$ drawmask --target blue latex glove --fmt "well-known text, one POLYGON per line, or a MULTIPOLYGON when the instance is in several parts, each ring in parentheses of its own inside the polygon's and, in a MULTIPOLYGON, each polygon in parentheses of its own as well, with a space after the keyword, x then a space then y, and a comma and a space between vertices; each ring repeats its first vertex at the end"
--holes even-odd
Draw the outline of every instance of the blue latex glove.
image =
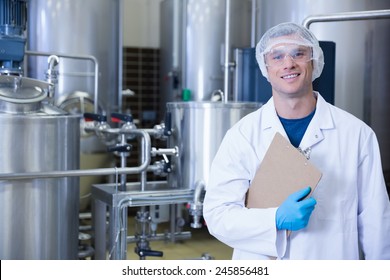
POLYGON ((316 204, 316 200, 313 198, 304 199, 310 192, 312 188, 308 187, 291 194, 280 206, 276 212, 276 226, 278 230, 290 230, 294 231, 299 230, 307 226, 309 219, 314 208, 316 204))

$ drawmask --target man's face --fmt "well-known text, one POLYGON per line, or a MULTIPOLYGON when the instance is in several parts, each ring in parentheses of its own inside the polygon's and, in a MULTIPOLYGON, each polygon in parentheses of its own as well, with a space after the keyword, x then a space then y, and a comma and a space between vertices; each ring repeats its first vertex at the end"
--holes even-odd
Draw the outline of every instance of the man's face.
POLYGON ((268 79, 271 84, 274 93, 282 94, 287 97, 297 97, 312 92, 312 74, 313 70, 312 57, 312 48, 306 46, 288 43, 288 44, 281 43, 272 47, 264 56, 268 72, 268 79))

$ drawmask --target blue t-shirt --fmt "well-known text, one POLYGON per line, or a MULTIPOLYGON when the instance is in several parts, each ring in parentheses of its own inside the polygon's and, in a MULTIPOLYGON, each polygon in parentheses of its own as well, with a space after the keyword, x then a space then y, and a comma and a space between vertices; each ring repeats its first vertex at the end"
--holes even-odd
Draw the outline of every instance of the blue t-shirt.
POLYGON ((303 118, 297 119, 286 119, 279 116, 278 116, 282 124, 291 143, 294 147, 298 148, 301 141, 308 126, 314 115, 315 111, 314 109, 312 113, 311 113, 307 116, 303 118))

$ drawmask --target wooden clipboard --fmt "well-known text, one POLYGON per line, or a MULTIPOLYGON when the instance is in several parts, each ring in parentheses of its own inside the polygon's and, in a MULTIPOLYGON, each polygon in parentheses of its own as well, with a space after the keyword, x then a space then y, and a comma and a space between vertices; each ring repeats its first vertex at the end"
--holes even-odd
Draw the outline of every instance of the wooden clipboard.
POLYGON ((313 164, 309 162, 303 154, 299 151, 286 139, 280 133, 276 133, 252 181, 247 194, 247 199, 246 203, 248 208, 266 208, 277 207, 292 193, 306 187, 310 186, 314 190, 321 178, 322 174, 313 164))

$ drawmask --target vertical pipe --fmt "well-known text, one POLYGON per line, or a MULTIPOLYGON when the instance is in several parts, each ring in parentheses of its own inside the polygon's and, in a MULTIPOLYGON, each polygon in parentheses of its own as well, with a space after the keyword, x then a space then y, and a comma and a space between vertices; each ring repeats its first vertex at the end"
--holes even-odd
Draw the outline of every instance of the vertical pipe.
MULTIPOLYGON (((146 158, 146 153, 150 153, 150 149, 146 146, 150 146, 150 139, 151 138, 147 139, 144 137, 142 137, 141 140, 141 162, 145 162, 144 161, 146 158)), ((146 169, 140 173, 140 179, 141 191, 145 191, 147 182, 147 173, 146 169)), ((147 134, 143 136, 148 136, 148 134, 147 134)))
POLYGON ((120 260, 126 260, 127 258, 127 241, 128 215, 128 208, 126 207, 118 207, 119 212, 118 219, 120 214, 121 216, 120 220, 123 221, 119 223, 120 227, 120 239, 119 250, 118 255, 120 260))
POLYGON ((118 22, 118 108, 113 108, 113 110, 117 110, 121 112, 122 110, 123 102, 122 98, 123 80, 123 11, 123 0, 117 0, 119 1, 118 22))
POLYGON ((171 204, 170 207, 170 239, 171 243, 174 243, 175 241, 176 223, 176 208, 177 204, 171 204))
POLYGON ((117 247, 120 243, 120 226, 118 222, 120 221, 120 217, 118 215, 118 207, 117 207, 113 205, 109 207, 109 223, 108 221, 109 229, 109 234, 108 232, 109 238, 108 248, 109 250, 108 257, 110 260, 119 259, 119 254, 118 256, 120 249, 117 247))
POLYGON ((179 43, 180 35, 179 37, 180 28, 179 15, 180 11, 179 0, 174 0, 173 5, 173 44, 172 57, 172 61, 173 69, 176 71, 179 67, 179 43))
MULTIPOLYGON (((126 191, 126 174, 121 174, 120 176, 120 180, 119 191, 126 191)), ((124 168, 127 166, 127 156, 125 152, 121 153, 121 167, 124 168)), ((126 135, 124 134, 122 134, 121 137, 121 145, 126 145, 127 143, 126 135)))
POLYGON ((251 48, 254 48, 256 45, 256 20, 257 0, 252 0, 251 15, 251 48))
POLYGON ((180 48, 182 61, 181 62, 181 73, 178 74, 181 76, 181 82, 182 86, 187 87, 188 87, 187 82, 187 78, 185 72, 187 72, 187 63, 186 58, 187 42, 186 32, 187 26, 187 12, 188 0, 183 0, 182 11, 182 22, 181 27, 182 25, 181 36, 182 34, 181 43, 181 50, 180 48))
POLYGON ((96 114, 100 113, 98 111, 99 106, 99 102, 98 98, 99 94, 98 84, 99 80, 99 67, 96 59, 95 64, 95 71, 94 76, 95 74, 94 83, 94 113, 96 114))
POLYGON ((234 69, 234 73, 233 80, 234 78, 233 87, 233 100, 236 101, 234 102, 239 101, 239 89, 242 85, 241 84, 241 78, 240 71, 242 71, 242 54, 243 50, 238 48, 236 50, 235 48, 233 55, 234 55, 234 59, 236 66, 234 69))
POLYGON ((224 102, 228 102, 229 86, 229 71, 230 51, 230 8, 231 4, 230 0, 226 0, 225 15, 226 20, 225 21, 225 50, 224 71, 224 102))

